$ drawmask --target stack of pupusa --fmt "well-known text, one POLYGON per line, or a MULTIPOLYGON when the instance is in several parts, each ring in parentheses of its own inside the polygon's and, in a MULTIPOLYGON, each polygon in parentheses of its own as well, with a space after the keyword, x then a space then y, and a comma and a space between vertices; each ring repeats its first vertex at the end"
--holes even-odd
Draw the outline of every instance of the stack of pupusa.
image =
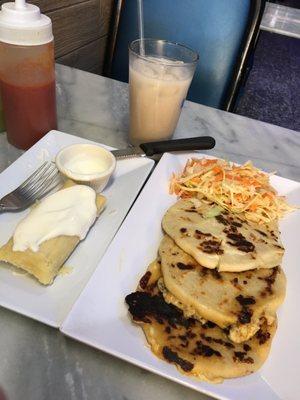
POLYGON ((274 322, 277 307, 283 302, 285 293, 285 276, 280 266, 284 250, 280 241, 278 230, 275 224, 271 226, 263 226, 248 222, 242 215, 236 215, 222 209, 214 204, 194 199, 179 201, 167 211, 162 222, 163 229, 170 236, 162 241, 159 252, 162 259, 162 269, 166 288, 177 298, 190 307, 200 316, 215 323, 222 328, 229 328, 229 338, 235 342, 242 342, 250 338, 258 331, 262 321, 266 320, 269 325, 274 322), (171 266, 180 263, 195 266, 187 272, 171 266))
POLYGON ((276 310, 284 299, 286 282, 284 274, 280 267, 284 250, 279 239, 277 226, 261 226, 248 222, 241 214, 237 215, 224 210, 211 202, 194 199, 181 199, 166 212, 162 222, 163 229, 166 234, 162 240, 159 250, 159 261, 152 264, 140 283, 138 291, 128 296, 126 300, 134 320, 141 323, 149 343, 154 353, 165 360, 175 363, 181 371, 205 380, 214 381, 245 375, 258 370, 267 357, 276 328, 276 310))

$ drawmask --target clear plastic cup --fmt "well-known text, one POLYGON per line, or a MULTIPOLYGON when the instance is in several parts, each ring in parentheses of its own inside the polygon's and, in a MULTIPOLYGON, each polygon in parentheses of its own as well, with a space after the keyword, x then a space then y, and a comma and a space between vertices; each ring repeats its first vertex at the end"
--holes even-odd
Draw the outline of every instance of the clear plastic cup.
POLYGON ((130 129, 129 138, 131 143, 135 145, 145 142, 169 139, 173 134, 178 122, 182 107, 192 80, 196 66, 199 57, 197 53, 184 45, 163 40, 149 39, 137 40, 132 42, 129 47, 129 77, 130 99, 130 129))

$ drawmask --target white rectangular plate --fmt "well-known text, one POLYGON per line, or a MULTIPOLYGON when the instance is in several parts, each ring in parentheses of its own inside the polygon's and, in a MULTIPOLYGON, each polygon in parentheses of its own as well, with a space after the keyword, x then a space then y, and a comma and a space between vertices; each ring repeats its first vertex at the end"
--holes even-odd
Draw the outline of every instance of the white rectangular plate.
MULTIPOLYGON (((125 296, 135 290, 139 279, 144 273, 148 264, 155 258, 162 235, 161 228, 161 219, 168 207, 176 201, 175 197, 168 194, 168 184, 171 174, 176 171, 180 171, 189 157, 196 156, 195 153, 179 155, 165 154, 156 168, 101 261, 91 279, 69 314, 61 329, 63 333, 87 344, 189 387, 221 399, 241 399, 245 400, 262 399, 295 399, 298 392, 298 376, 300 369, 300 342, 299 299, 300 269, 297 264, 300 257, 300 247, 298 241, 298 233, 300 229, 300 213, 296 212, 285 218, 282 224, 282 238, 287 249, 283 267, 286 272, 288 281, 287 298, 280 311, 278 331, 272 347, 270 358, 261 372, 242 378, 228 380, 221 384, 214 385, 181 375, 174 366, 155 357, 148 348, 142 330, 131 323, 124 301, 125 296)), ((271 181, 280 193, 287 195, 291 202, 300 204, 300 183, 274 176, 271 181)))
MULTIPOLYGON (((41 285, 33 278, 14 268, 9 268, 7 264, 0 263, 0 305, 28 316, 55 327, 59 327, 76 299, 80 294, 119 227, 139 192, 153 166, 154 162, 149 159, 136 158, 118 161, 114 175, 103 193, 107 199, 107 206, 88 234, 85 240, 80 243, 65 264, 71 272, 67 274, 58 276, 52 285, 48 286, 41 285)), ((39 166, 45 160, 53 160, 58 151, 65 146, 77 143, 94 143, 85 139, 56 131, 51 131, 47 135, 0 174, 0 198, 15 188, 39 166)), ((16 213, 5 213, 0 215, 0 246, 7 242, 11 236, 17 224, 29 211, 16 213)))

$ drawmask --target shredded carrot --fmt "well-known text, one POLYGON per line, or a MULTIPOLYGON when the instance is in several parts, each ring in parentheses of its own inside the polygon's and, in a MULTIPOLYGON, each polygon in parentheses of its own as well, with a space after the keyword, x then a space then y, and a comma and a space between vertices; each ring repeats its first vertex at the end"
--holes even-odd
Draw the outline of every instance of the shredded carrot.
POLYGON ((296 209, 288 205, 284 197, 278 195, 269 182, 270 175, 254 167, 250 161, 240 166, 233 163, 218 159, 191 159, 187 161, 182 173, 177 175, 173 174, 170 183, 170 193, 175 194, 182 198, 190 198, 192 197, 205 198, 218 204, 228 210, 237 213, 244 212, 247 219, 256 222, 265 224, 277 220, 290 211, 296 209))
POLYGON ((222 169, 219 167, 217 166, 213 168, 213 172, 216 174, 219 174, 221 172, 222 174, 222 169))

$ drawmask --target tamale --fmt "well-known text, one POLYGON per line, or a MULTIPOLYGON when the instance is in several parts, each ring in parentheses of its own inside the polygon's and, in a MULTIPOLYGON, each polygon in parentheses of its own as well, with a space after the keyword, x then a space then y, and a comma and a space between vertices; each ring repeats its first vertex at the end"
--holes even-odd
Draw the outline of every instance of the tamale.
MULTIPOLYGON (((70 236, 63 235, 47 240, 40 244, 38 252, 34 252, 30 249, 26 249, 26 251, 13 251, 13 238, 10 238, 8 242, 0 248, 0 260, 22 269, 34 276, 41 283, 45 285, 51 284, 58 273, 60 269, 76 247, 80 240, 78 236, 70 236)), ((97 217, 98 217, 104 208, 106 201, 105 196, 98 194, 96 195, 97 217)), ((69 180, 63 187, 63 189, 73 185, 69 180)))

